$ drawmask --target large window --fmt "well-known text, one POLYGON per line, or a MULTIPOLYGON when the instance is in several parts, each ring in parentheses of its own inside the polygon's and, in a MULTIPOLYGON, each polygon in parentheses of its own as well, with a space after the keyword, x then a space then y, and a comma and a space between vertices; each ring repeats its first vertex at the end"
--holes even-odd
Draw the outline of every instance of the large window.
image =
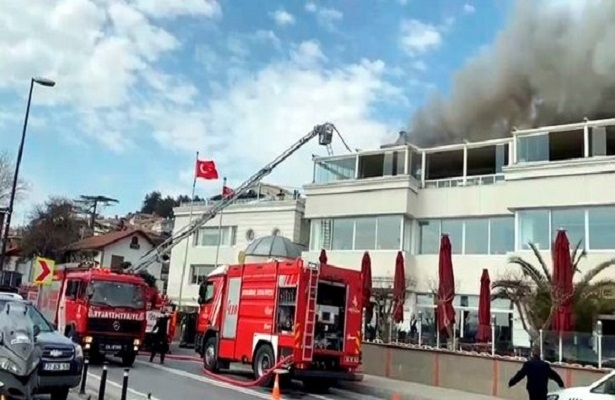
POLYGON ((549 133, 541 134, 527 136, 517 136, 517 163, 526 162, 549 161, 549 133))
POLYGON ((615 207, 597 207, 588 209, 589 247, 596 250, 611 249, 615 249, 615 207))
POLYGON ((221 229, 210 227, 200 229, 194 236, 193 246, 216 247, 220 239, 220 246, 234 246, 236 243, 236 238, 237 226, 224 226, 220 228, 221 229))
POLYGON ((529 249, 529 243, 533 244, 539 249, 546 250, 550 249, 551 236, 550 233, 550 217, 549 210, 529 210, 527 211, 521 211, 518 213, 519 225, 518 227, 519 231, 517 232, 519 245, 521 249, 529 249))
POLYGON ((585 239, 585 209, 564 209, 560 210, 551 210, 551 221, 552 241, 554 241, 558 230, 561 229, 565 229, 567 233, 571 246, 576 246, 580 241, 583 246, 586 246, 585 239))
POLYGON ((343 180, 355 179, 357 156, 353 155, 348 157, 329 159, 315 161, 314 180, 315 183, 328 183, 343 180))
POLYGON ((400 215, 391 216, 365 217, 327 219, 316 219, 311 221, 311 233, 310 250, 315 251, 322 249, 331 250, 401 250, 402 240, 401 225, 404 218, 400 215))
POLYGON ((198 264, 194 265, 190 265, 190 284, 199 284, 203 282, 209 273, 210 273, 215 269, 215 265, 211 264, 198 264))
POLYGON ((361 179, 388 176, 395 176, 405 174, 405 167, 406 153, 405 149, 400 151, 385 151, 381 153, 359 155, 359 168, 358 177, 361 179))
POLYGON ((417 248, 419 254, 437 254, 439 250, 440 238, 443 233, 447 233, 451 241, 452 249, 454 254, 504 254, 514 250, 514 217, 510 216, 502 217, 458 219, 426 220, 418 221, 419 231, 417 248))
POLYGON ((476 219, 469 219, 465 221, 465 254, 488 254, 489 250, 489 241, 484 239, 489 237, 489 219, 476 219))

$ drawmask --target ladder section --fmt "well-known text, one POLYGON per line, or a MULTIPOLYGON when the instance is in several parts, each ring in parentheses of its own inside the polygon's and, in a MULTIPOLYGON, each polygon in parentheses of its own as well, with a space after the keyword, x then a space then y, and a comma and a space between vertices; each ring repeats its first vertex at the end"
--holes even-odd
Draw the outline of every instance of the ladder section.
POLYGON ((303 337, 302 357, 303 361, 312 361, 313 357, 314 340, 316 317, 316 311, 318 290, 319 274, 320 270, 318 265, 309 265, 308 268, 309 273, 308 294, 306 307, 305 330, 303 337))

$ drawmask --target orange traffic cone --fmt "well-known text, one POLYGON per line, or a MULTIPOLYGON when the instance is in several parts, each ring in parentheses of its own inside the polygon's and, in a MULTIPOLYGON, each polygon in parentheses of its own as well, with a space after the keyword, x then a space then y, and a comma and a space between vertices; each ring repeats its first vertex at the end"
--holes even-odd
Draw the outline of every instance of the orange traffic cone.
POLYGON ((279 375, 275 373, 275 377, 273 389, 272 393, 271 400, 281 400, 280 390, 279 385, 279 375))
POLYGON ((392 400, 400 400, 400 396, 396 393, 394 393, 392 397, 392 400))

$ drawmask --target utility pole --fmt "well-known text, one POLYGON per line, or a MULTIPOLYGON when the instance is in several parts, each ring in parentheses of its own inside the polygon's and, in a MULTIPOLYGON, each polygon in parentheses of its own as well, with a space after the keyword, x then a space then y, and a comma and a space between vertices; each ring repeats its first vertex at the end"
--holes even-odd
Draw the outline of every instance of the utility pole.
POLYGON ((119 203, 119 201, 115 199, 106 196, 100 195, 81 195, 79 199, 74 202, 82 205, 82 210, 88 219, 88 226, 92 231, 94 231, 97 214, 99 210, 110 205, 119 203))

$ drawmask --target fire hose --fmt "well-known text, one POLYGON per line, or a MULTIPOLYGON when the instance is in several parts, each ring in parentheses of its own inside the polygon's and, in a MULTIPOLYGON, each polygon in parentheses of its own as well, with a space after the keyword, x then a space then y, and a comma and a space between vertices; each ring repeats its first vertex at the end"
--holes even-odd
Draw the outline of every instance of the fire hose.
POLYGON ((292 356, 288 356, 279 361, 279 362, 269 369, 261 376, 255 380, 250 381, 246 381, 232 378, 203 369, 204 374, 220 381, 234 385, 242 387, 252 387, 261 386, 263 382, 267 379, 273 374, 275 370, 280 368, 292 360, 292 356))

